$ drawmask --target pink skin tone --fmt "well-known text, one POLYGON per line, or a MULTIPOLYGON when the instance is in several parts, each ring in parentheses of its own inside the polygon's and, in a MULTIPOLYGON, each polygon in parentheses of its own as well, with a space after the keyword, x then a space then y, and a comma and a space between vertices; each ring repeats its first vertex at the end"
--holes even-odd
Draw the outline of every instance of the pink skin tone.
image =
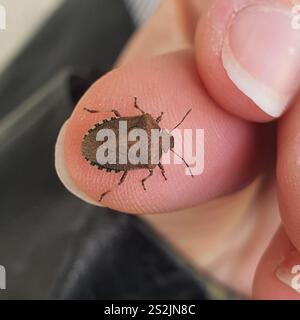
POLYGON ((183 127, 192 129, 205 128, 205 169, 202 175, 194 178, 184 174, 185 165, 166 164, 165 168, 168 181, 165 183, 157 167, 154 176, 147 181, 146 185, 148 192, 143 190, 141 180, 149 173, 145 170, 131 171, 126 182, 103 199, 103 204, 118 210, 134 213, 159 212, 169 212, 191 207, 208 200, 235 190, 248 182, 257 168, 255 158, 257 149, 262 140, 258 138, 257 125, 247 123, 226 113, 215 105, 202 88, 192 58, 192 52, 179 52, 115 70, 94 84, 80 101, 68 123, 65 138, 65 159, 69 174, 72 179, 79 188, 95 200, 98 200, 100 195, 112 186, 117 184, 121 174, 108 174, 91 166, 82 156, 80 151, 82 139, 87 130, 101 120, 111 116, 109 113, 99 114, 90 114, 83 110, 86 107, 106 110, 112 106, 125 116, 138 115, 139 113, 133 106, 133 97, 137 95, 139 106, 156 118, 163 109, 164 113, 161 125, 169 130, 176 125, 189 108, 193 109, 191 115, 186 118, 183 127), (222 136, 231 143, 226 144, 218 136, 222 136), (232 180, 231 176, 237 177, 232 180), (213 178, 217 175, 218 179, 213 178))
POLYGON ((285 13, 287 9, 292 7, 293 2, 286 0, 217 0, 211 1, 185 0, 165 1, 157 13, 133 39, 119 60, 119 67, 95 83, 82 98, 61 133, 56 147, 56 164, 60 177, 69 190, 84 200, 96 204, 100 194, 118 183, 121 174, 110 174, 91 167, 81 155, 80 146, 83 137, 87 130, 100 120, 111 117, 112 113, 90 114, 83 111, 84 107, 107 109, 115 108, 124 116, 139 114, 133 107, 133 97, 137 95, 139 105, 153 116, 157 116, 164 111, 161 127, 170 129, 178 122, 189 108, 193 109, 191 116, 186 119, 181 128, 205 128, 205 170, 202 175, 193 179, 184 175, 185 165, 165 165, 168 182, 163 180, 157 167, 154 172, 154 176, 146 182, 147 191, 143 190, 140 180, 147 175, 147 171, 130 171, 125 183, 105 198, 102 204, 118 210, 133 213, 173 213, 166 215, 146 215, 142 217, 164 236, 196 269, 207 271, 216 278, 231 287, 255 299, 300 299, 300 294, 291 288, 289 270, 298 260, 300 248, 300 133, 299 124, 300 104, 297 97, 298 58, 299 52, 298 34, 290 33, 285 42, 279 32, 273 33, 269 25, 278 24, 284 34, 288 32, 285 13), (249 49, 245 49, 240 39, 251 24, 252 15, 257 16, 257 27, 264 31, 256 37, 249 34, 249 49), (249 6, 253 7, 263 5, 276 11, 268 23, 263 11, 247 11, 249 6), (282 46, 267 59, 264 48, 265 42, 275 47, 280 42, 282 46), (243 187, 258 177, 262 171, 265 177, 257 186, 243 187), (259 87, 266 86, 269 104, 264 104, 266 99, 256 87, 259 83, 259 87), (273 131, 274 125, 265 123, 274 120, 276 111, 278 115, 277 135, 273 131), (280 76, 273 75, 276 58, 280 64, 280 76), (274 104, 274 96, 283 98, 288 105, 274 104), (224 48, 225 38, 231 47, 230 56, 224 48), (277 136, 277 153, 275 157, 273 146, 274 141, 277 136), (277 197, 279 201, 281 221, 278 216, 277 197), (274 238, 274 233, 282 220, 282 225, 274 238), (273 167, 275 162, 277 167, 275 180, 273 167), (247 203, 247 210, 238 211, 247 203))
POLYGON ((274 237, 274 238, 264 254, 257 268, 253 289, 253 293, 256 299, 299 300, 299 293, 291 287, 291 282, 295 274, 292 274, 292 270, 295 265, 300 265, 300 257, 299 252, 295 251, 294 247, 288 239, 284 230, 280 228, 274 237))
POLYGON ((264 1, 247 0, 225 1, 219 0, 214 2, 207 12, 199 21, 196 35, 197 61, 200 75, 208 91, 221 106, 230 112, 238 116, 251 121, 265 122, 281 115, 288 107, 299 87, 300 65, 298 57, 300 52, 300 33, 291 26, 292 17, 291 12, 291 1, 274 1, 270 0, 264 1))

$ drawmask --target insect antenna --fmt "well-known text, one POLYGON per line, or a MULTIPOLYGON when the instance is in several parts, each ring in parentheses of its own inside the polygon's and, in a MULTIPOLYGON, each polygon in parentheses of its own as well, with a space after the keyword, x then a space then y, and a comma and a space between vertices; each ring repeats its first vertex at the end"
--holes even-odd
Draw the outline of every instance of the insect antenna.
POLYGON ((170 132, 170 133, 174 130, 181 125, 188 115, 192 110, 191 108, 190 110, 188 110, 184 117, 182 119, 170 132))
POLYGON ((187 163, 183 157, 182 157, 172 149, 169 150, 171 151, 180 158, 181 158, 189 170, 192 177, 193 179, 194 177, 194 176, 189 165, 187 163))

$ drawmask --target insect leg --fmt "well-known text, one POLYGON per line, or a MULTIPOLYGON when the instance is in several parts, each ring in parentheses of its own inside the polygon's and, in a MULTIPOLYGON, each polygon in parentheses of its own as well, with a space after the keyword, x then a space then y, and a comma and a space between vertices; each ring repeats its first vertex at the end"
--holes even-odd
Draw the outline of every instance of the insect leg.
POLYGON ((159 162, 158 165, 160 169, 161 173, 165 180, 166 182, 167 180, 167 178, 165 174, 165 170, 162 164, 159 162))
POLYGON ((162 111, 160 116, 156 118, 156 122, 159 123, 162 119, 163 113, 162 111))
POLYGON ((101 111, 93 109, 84 108, 84 110, 90 113, 98 113, 103 112, 101 113, 106 112, 113 112, 116 116, 117 117, 121 117, 120 113, 116 110, 114 109, 107 111, 101 111))
POLYGON ((99 113, 100 111, 92 109, 84 108, 84 110, 90 113, 99 113))
MULTIPOLYGON (((128 171, 124 171, 123 175, 121 177, 119 182, 117 186, 119 186, 124 182, 126 177, 128 173, 128 171)), ((99 202, 101 202, 103 200, 104 196, 105 196, 113 190, 113 188, 101 194, 101 196, 99 202)))
POLYGON ((149 175, 143 179, 142 180, 142 185, 144 190, 146 191, 145 182, 147 180, 153 175, 153 169, 149 169, 149 175))
POLYGON ((117 116, 115 117, 121 117, 120 113, 116 110, 114 109, 110 110, 117 116))
POLYGON ((128 173, 128 171, 125 171, 121 177, 120 182, 119 180, 118 186, 119 186, 124 182, 126 177, 128 173))
POLYGON ((134 107, 139 110, 142 114, 146 114, 145 113, 137 104, 137 97, 134 97, 134 107))

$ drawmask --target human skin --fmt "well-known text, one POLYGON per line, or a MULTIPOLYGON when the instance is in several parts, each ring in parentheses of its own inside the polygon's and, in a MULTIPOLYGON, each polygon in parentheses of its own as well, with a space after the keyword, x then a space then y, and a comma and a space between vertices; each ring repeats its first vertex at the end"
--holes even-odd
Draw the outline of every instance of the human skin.
POLYGON ((136 33, 122 53, 114 70, 97 81, 86 93, 61 131, 56 148, 56 165, 60 178, 69 190, 84 200, 96 205, 100 194, 119 182, 120 174, 110 174, 91 167, 81 155, 80 147, 83 136, 89 128, 102 119, 109 117, 111 113, 91 114, 84 112, 83 107, 117 109, 121 115, 137 115, 133 105, 133 97, 137 96, 141 107, 155 117, 164 112, 161 126, 170 129, 182 118, 188 107, 192 107, 192 117, 186 118, 183 127, 192 129, 203 128, 205 132, 205 169, 203 174, 194 178, 183 175, 184 165, 166 165, 167 183, 163 180, 158 169, 147 183, 147 192, 141 186, 141 179, 148 175, 145 170, 130 172, 126 182, 104 198, 101 204, 123 212, 138 214, 151 225, 183 256, 198 270, 204 270, 220 281, 239 292, 255 299, 300 299, 300 294, 290 287, 290 269, 293 263, 300 264, 300 174, 299 165, 300 153, 299 122, 300 104, 297 98, 298 85, 295 81, 299 69, 294 55, 298 55, 298 34, 293 31, 287 36, 286 18, 293 5, 292 1, 274 0, 216 0, 212 1, 182 0, 165 0, 151 19, 136 33), (247 28, 255 22, 265 31, 251 36, 247 28), (254 45, 243 48, 245 34, 240 34, 244 30, 254 45), (290 50, 282 50, 278 46, 280 30, 285 35, 280 43, 290 50), (274 81, 277 63, 281 78, 287 81, 274 81), (281 29, 273 33, 271 27, 275 22, 281 29), (226 47, 225 43, 231 45, 235 55, 226 47), (261 87, 266 88, 262 93, 256 90, 261 87), (264 51, 275 52, 270 57, 264 51), (271 12, 266 21, 265 12, 271 12))

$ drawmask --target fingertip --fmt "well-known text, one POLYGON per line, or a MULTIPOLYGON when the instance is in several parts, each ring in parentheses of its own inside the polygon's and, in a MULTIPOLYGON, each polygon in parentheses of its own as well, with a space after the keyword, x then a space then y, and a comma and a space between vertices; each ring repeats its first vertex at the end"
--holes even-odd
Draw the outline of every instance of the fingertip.
POLYGON ((188 50, 156 57, 137 64, 132 64, 116 69, 99 80, 88 90, 75 109, 66 129, 64 144, 64 161, 71 179, 83 193, 97 201, 103 193, 112 188, 115 189, 104 198, 102 204, 117 210, 132 213, 148 213, 169 212, 191 207, 208 200, 237 190, 254 178, 259 166, 254 160, 256 149, 261 144, 261 140, 257 139, 261 129, 254 124, 237 119, 217 107, 202 88, 196 71, 192 52, 188 50), (164 180, 157 167, 152 178, 147 181, 147 191, 143 189, 141 181, 149 173, 145 170, 133 170, 129 172, 125 182, 120 187, 114 188, 119 182, 122 173, 108 173, 91 166, 84 158, 81 152, 81 144, 84 136, 96 123, 110 116, 108 113, 88 113, 83 109, 88 107, 104 110, 117 109, 122 116, 136 116, 138 111, 134 108, 133 99, 136 95, 138 97, 140 106, 155 118, 165 112, 160 127, 170 129, 180 121, 189 108, 193 110, 180 127, 195 132, 199 130, 205 130, 205 141, 195 145, 203 146, 205 152, 196 159, 205 159, 204 171, 199 170, 199 174, 192 179, 190 175, 185 174, 186 167, 184 163, 178 164, 170 163, 165 166, 168 181, 164 180))
POLYGON ((67 129, 68 119, 63 125, 60 130, 56 143, 55 148, 55 168, 58 176, 61 181, 66 188, 70 192, 80 199, 90 204, 102 207, 101 203, 96 201, 86 194, 77 186, 71 178, 69 174, 65 163, 64 150, 64 143, 65 133, 67 129))
POLYGON ((299 227, 300 223, 300 218, 299 214, 300 210, 300 200, 299 196, 300 192, 300 172, 299 168, 300 160, 300 139, 299 120, 300 104, 297 100, 294 107, 279 121, 278 128, 278 145, 277 168, 278 195, 281 212, 281 217, 287 233, 289 237, 298 250, 300 250, 300 231, 299 227))
POLYGON ((300 294, 293 285, 293 279, 297 280, 297 273, 292 272, 295 264, 300 263, 300 253, 294 254, 295 249, 289 240, 282 226, 277 232, 266 251, 262 257, 260 262, 256 271, 253 288, 253 298, 263 300, 300 300, 300 294))
POLYGON ((232 0, 226 1, 216 0, 200 19, 197 28, 195 42, 197 63, 200 75, 206 87, 211 95, 223 108, 237 116, 250 121, 261 122, 269 122, 281 116, 291 104, 299 88, 300 65, 299 61, 300 51, 300 33, 291 28, 291 5, 284 0, 261 1, 255 0, 232 0))

